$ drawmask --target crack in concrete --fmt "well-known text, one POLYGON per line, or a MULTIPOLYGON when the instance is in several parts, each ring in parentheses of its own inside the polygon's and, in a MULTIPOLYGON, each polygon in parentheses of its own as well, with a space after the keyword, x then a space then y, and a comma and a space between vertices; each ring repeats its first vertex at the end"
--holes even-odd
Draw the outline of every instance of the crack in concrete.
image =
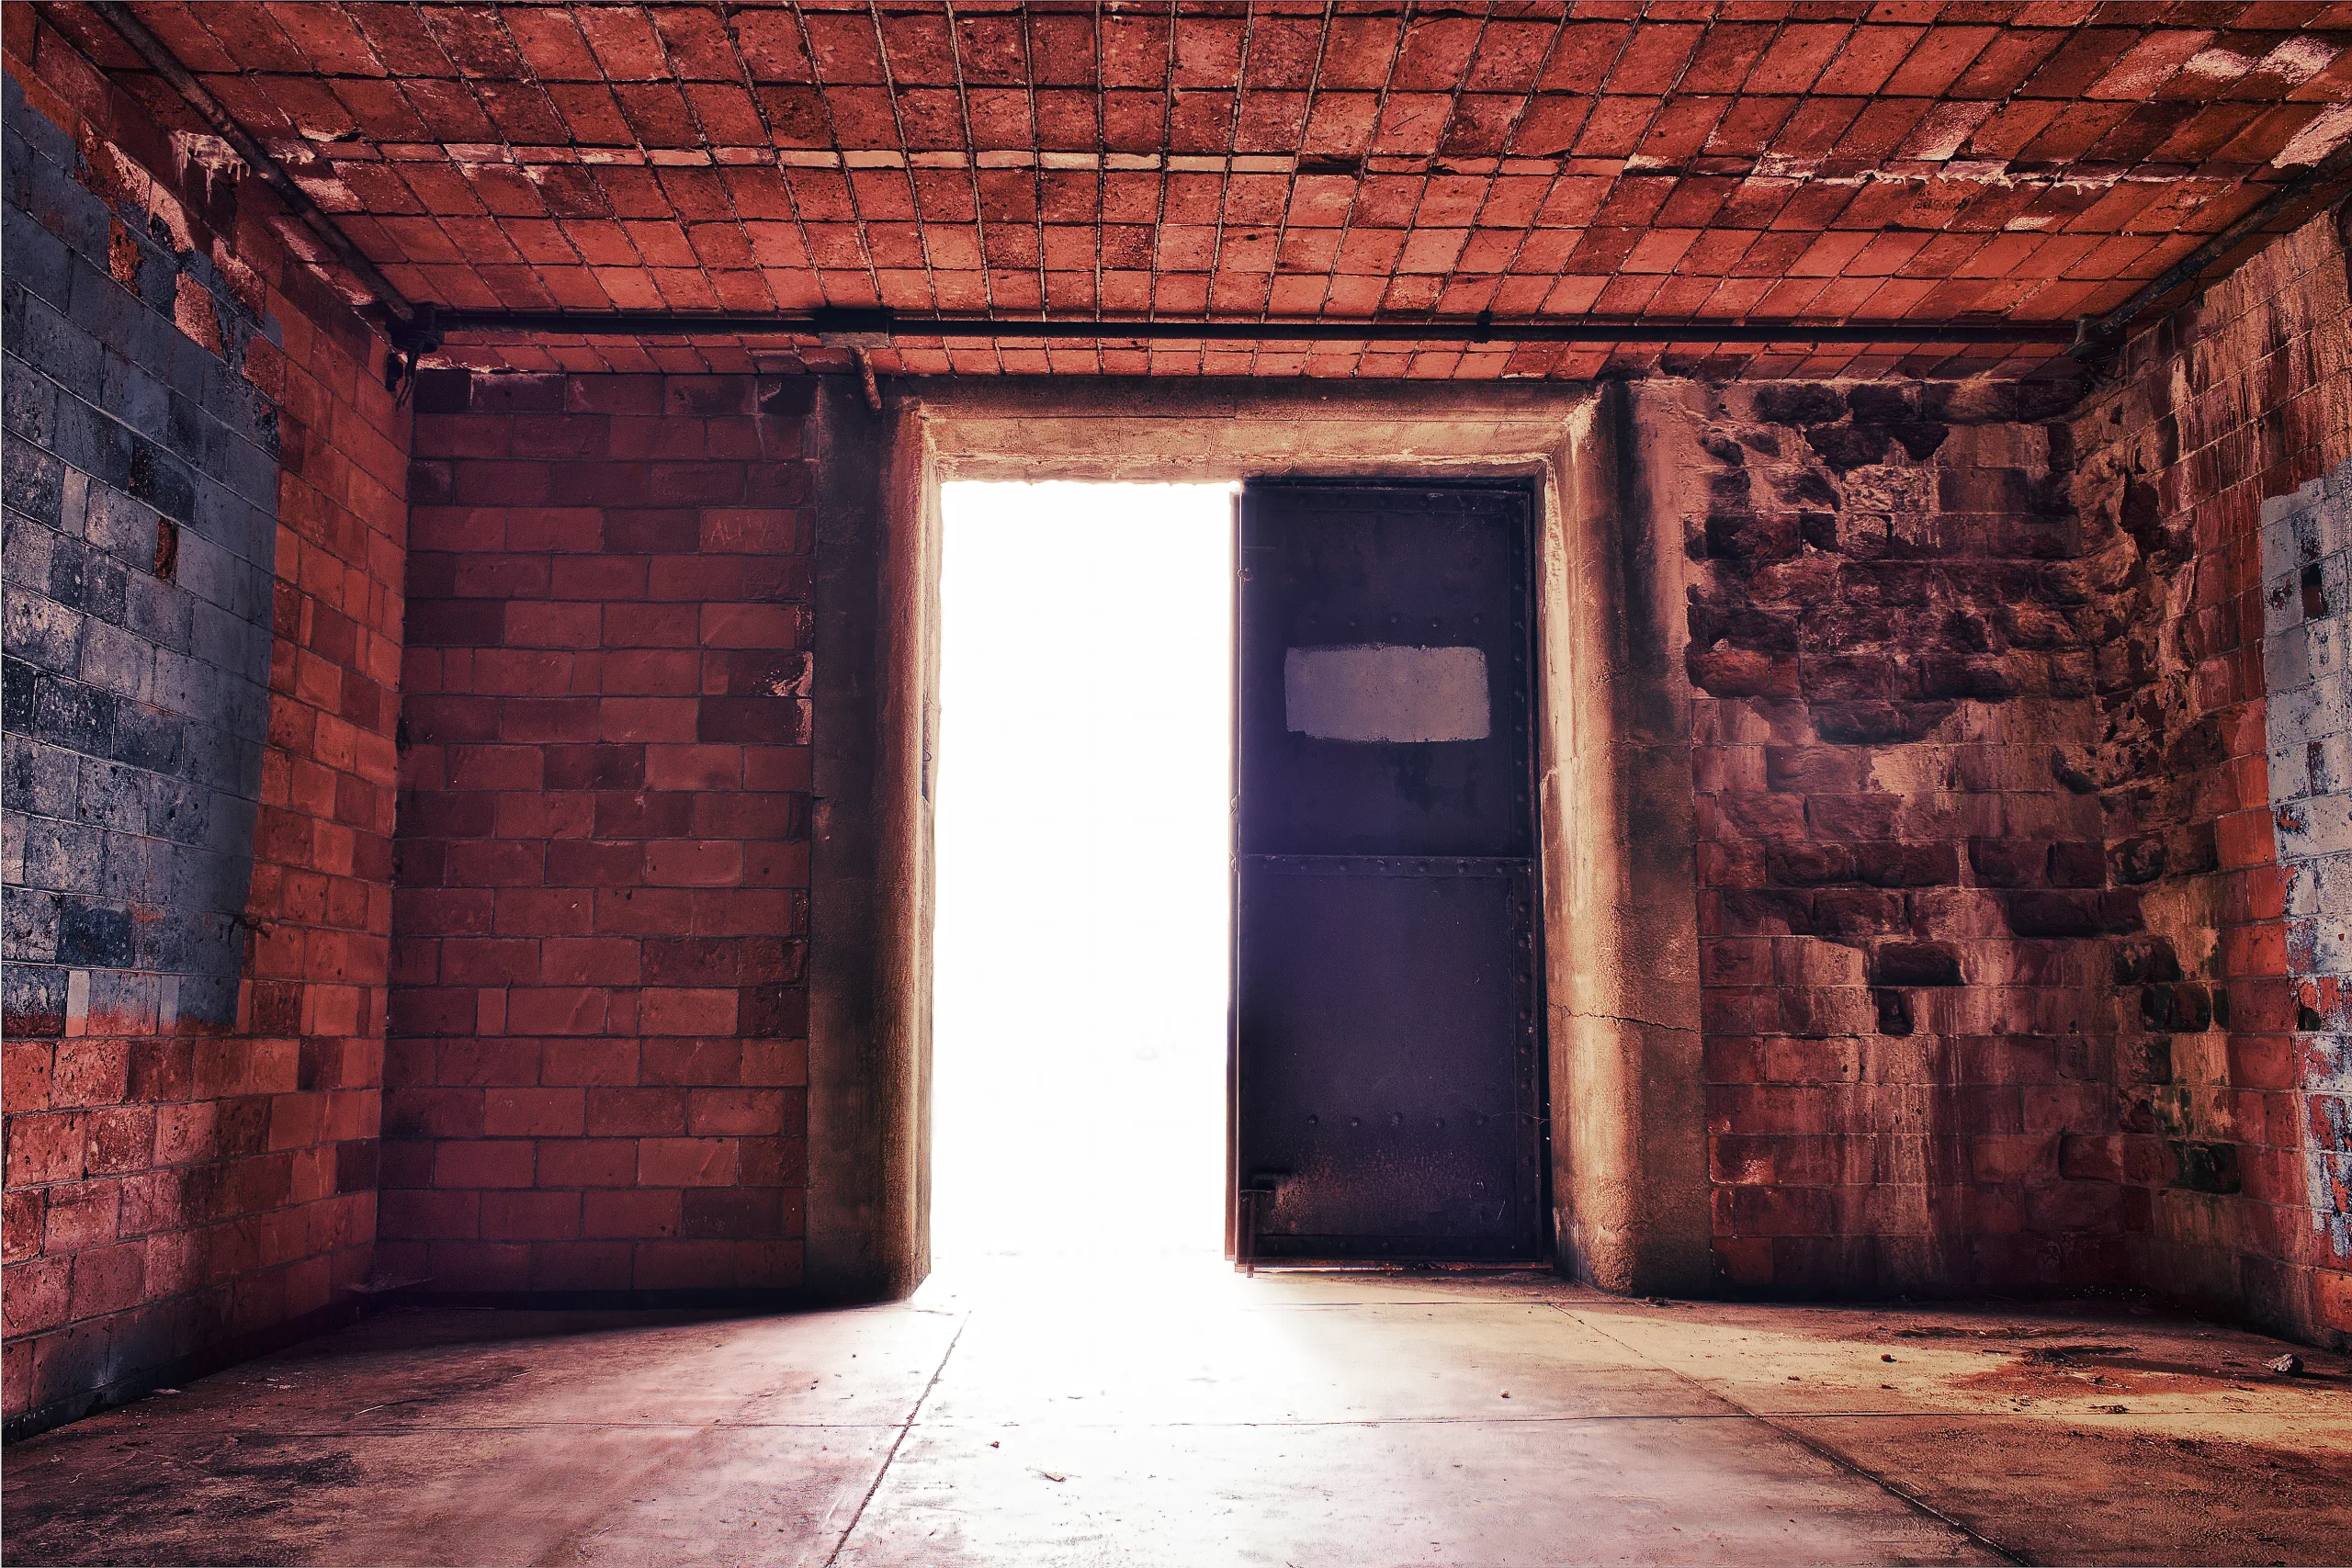
MULTIPOLYGON (((2016 1413, 1997 1410, 1852 1410, 1757 1411, 1707 1390, 1734 1407, 1728 1412, 1601 1413, 1501 1416, 1450 1416, 1204 1420, 1161 1419, 1081 1421, 1053 1419, 1019 1423, 945 1420, 933 1423, 933 1431, 995 1430, 1011 1424, 1062 1430, 1227 1430, 1454 1426, 1507 1426, 1754 1420, 1770 1425, 1785 1420, 2009 1420, 2016 1413)), ((905 1430, 906 1423, 790 1422, 692 1423, 688 1422, 548 1422, 508 1425, 474 1425, 256 1433, 273 1439, 316 1439, 603 1430, 757 1431, 771 1430, 856 1432, 905 1430)), ((2175 1414, 2149 1408, 2145 1415, 2175 1414)))
POLYGON ((1595 1325, 1584 1314, 1557 1303, 1548 1304, 1598 1336, 1650 1362, 1746 1417, 1770 1428, 1840 1470, 1875 1486, 1918 1513, 1948 1526, 2003 1562, 2023 1568, 2032 1568, 2035 1559, 1998 1543, 1962 1520, 1940 1509, 1889 1478, 1863 1465, 1833 1446, 1782 1423, 1786 1420, 1820 1418, 1811 1414, 1777 1418, 1756 1411, 1728 1393, 1711 1386, 1657 1357, 1595 1325))
POLYGON ((1551 1010, 1563 1017, 1616 1022, 1643 1028, 1667 1031, 1671 1032, 1694 1034, 1701 1032, 1696 1026, 1666 1022, 1600 1011, 1581 1010, 1559 1005, 1551 1010))
POLYGON ((935 1388, 971 1320, 967 1314, 960 1322, 933 1372, 899 1428, 874 1477, 825 1561, 825 1568, 833 1568, 879 1488, 906 1438, 935 1388))

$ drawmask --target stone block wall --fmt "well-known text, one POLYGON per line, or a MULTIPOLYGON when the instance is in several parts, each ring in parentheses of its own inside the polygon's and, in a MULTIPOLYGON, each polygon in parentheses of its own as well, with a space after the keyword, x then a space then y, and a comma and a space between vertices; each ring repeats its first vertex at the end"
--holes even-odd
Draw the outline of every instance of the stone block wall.
POLYGON ((2344 840, 2341 513, 2327 487, 2352 454, 2352 306, 2340 209, 2275 241, 2189 307, 2133 341, 2113 383, 2075 414, 2077 506, 2103 536, 2098 600, 2110 629, 2099 652, 2098 742, 2086 767, 2100 787, 2112 886, 2139 893, 2146 931, 2114 953, 2119 1151, 2134 1279, 2150 1289, 2312 1339, 2352 1335, 2352 1192, 2346 1192, 2348 1013, 2341 991, 2346 892, 2335 868, 2344 840))
POLYGON ((1741 384, 1690 393, 1656 424, 1683 426, 1690 475, 1679 498, 1695 567, 1690 605, 1708 1116, 1718 1278, 1728 1290, 1766 1294, 1951 1294, 2121 1283, 2121 1194, 2108 1166, 2115 1127, 2106 995, 2106 941, 2138 925, 2132 895, 2107 889, 2098 792, 2079 768, 2095 727, 2096 615, 2085 537, 2067 491, 2072 457, 2064 387, 1979 383, 1741 384))
POLYGON ((800 442, 809 383, 741 376, 477 376, 430 372, 420 388, 413 494, 406 724, 381 1248, 384 1268, 442 1293, 770 1291, 799 1283, 805 1167, 811 550, 800 442))
POLYGON ((196 128, 160 125, 22 6, 6 17, 6 1412, 11 1434, 65 1418, 152 1382, 346 1314, 370 1266, 388 897, 406 423, 383 384, 380 345, 280 242, 276 206, 196 128))

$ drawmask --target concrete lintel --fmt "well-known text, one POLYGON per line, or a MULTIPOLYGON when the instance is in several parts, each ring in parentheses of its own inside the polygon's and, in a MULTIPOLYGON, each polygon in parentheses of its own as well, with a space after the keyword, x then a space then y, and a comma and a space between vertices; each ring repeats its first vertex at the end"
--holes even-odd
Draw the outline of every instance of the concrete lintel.
POLYGON ((1557 425, 1563 408, 1589 393, 1582 383, 1281 381, 1209 378, 1186 379, 1063 377, 906 379, 894 384, 922 402, 926 417, 942 426, 942 451, 959 449, 955 426, 1011 418, 1138 419, 1187 422, 1218 418, 1340 421, 1461 418, 1513 413, 1557 425))

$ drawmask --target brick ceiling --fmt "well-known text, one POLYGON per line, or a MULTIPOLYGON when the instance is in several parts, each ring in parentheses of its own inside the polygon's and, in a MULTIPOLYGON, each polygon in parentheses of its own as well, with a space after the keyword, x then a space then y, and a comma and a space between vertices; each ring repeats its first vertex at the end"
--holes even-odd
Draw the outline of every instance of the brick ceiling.
MULTIPOLYGON (((1297 316, 1580 314, 1819 322, 2073 319, 2105 311, 2352 136, 2352 4, 1363 4, 1306 0, 908 4, 805 0, 794 5, 136 4, 132 8, 412 299, 463 309, 770 312, 879 305, 910 312, 1297 316)), ((873 355, 884 371, 1107 369, 1437 376, 1579 375, 1660 358, 1661 346, 900 342, 873 355)), ((609 341, 474 337, 451 344, 458 361, 580 368, 839 360, 807 338, 609 341)), ((1751 373, 2011 365, 2049 350, 1859 348, 1737 352, 1751 373)), ((196 124, 170 89, 96 17, 68 4, 47 14, 173 124, 196 124)))

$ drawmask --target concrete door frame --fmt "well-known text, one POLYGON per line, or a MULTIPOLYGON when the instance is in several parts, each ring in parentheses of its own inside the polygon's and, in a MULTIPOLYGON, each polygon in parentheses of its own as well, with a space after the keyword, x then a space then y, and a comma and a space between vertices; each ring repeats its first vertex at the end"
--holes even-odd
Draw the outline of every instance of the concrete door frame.
POLYGON ((828 378, 812 422, 817 581, 807 1270, 811 1293, 838 1301, 897 1298, 928 1273, 933 743, 937 728, 940 485, 949 479, 1201 483, 1272 477, 1533 477, 1538 488, 1538 743, 1555 1256, 1562 1271, 1618 1292, 1702 1293, 1711 1280, 1699 990, 1690 687, 1683 667, 1683 521, 1649 491, 1634 454, 1670 443, 1674 429, 1623 384, 1452 387, 1001 378, 894 382, 877 416, 844 378, 828 378))

